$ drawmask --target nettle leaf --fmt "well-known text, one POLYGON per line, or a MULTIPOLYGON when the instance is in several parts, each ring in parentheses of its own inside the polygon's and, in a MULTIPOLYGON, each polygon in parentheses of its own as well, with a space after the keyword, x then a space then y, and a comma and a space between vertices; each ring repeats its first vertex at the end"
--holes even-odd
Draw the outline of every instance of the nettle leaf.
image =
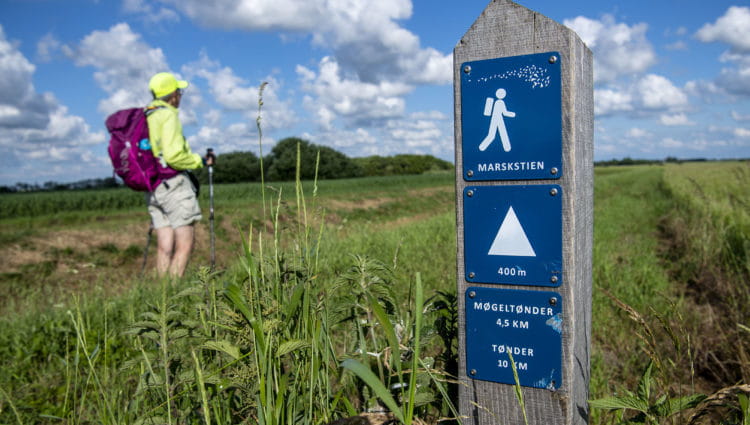
POLYGON ((589 401, 589 405, 593 408, 605 409, 609 410, 628 409, 634 410, 645 413, 649 411, 649 406, 647 402, 635 397, 623 396, 621 397, 611 397, 594 400, 589 401))
POLYGON ((416 393, 414 397, 414 402, 415 406, 421 406, 426 405, 436 400, 435 394, 430 391, 425 390, 416 393))
POLYGON ((189 331, 186 329, 178 329, 176 330, 170 334, 170 339, 177 339, 185 337, 189 335, 189 331))
POLYGON ((159 334, 157 332, 153 331, 147 331, 149 332, 140 333, 142 334, 138 335, 147 340, 153 341, 154 342, 159 343, 161 342, 161 338, 159 334))
POLYGON ((146 360, 143 356, 139 356, 124 362, 123 363, 120 369, 123 370, 128 370, 140 367, 140 366, 145 360, 152 363, 156 360, 156 355, 151 353, 146 353, 146 360))
POLYGON ((200 321, 187 319, 189 320, 183 320, 182 324, 185 328, 192 329, 198 329, 200 328, 202 324, 200 321))
POLYGON ((149 416, 142 418, 140 418, 134 422, 134 425, 152 425, 168 423, 166 417, 157 415, 155 416, 149 416))
POLYGON ((203 288, 198 286, 194 286, 186 289, 180 292, 174 296, 175 299, 192 296, 202 296, 204 292, 203 288))
POLYGON ((277 351, 277 357, 281 357, 292 352, 305 348, 310 348, 310 343, 305 341, 299 340, 291 340, 285 342, 280 345, 277 351))
POLYGON ((179 383, 183 384, 187 383, 191 383, 195 381, 195 371, 191 369, 187 369, 180 372, 177 377, 179 383))
POLYGON ((143 333, 149 331, 154 331, 160 327, 156 322, 148 321, 139 321, 134 323, 124 331, 124 334, 133 335, 143 333))
POLYGON ((647 401, 650 399, 651 379, 651 375, 653 366, 653 362, 649 362, 649 363, 644 373, 639 382, 637 391, 638 397, 642 400, 647 401))
POLYGON ((241 350, 235 345, 225 340, 220 341, 209 341, 204 344, 203 343, 203 347, 209 349, 217 351, 223 352, 231 357, 236 360, 241 357, 241 350))
POLYGON ((671 399, 663 402, 654 407, 659 417, 669 417, 673 415, 696 406, 707 397, 702 394, 695 394, 671 399))
POLYGON ((179 311, 171 310, 167 312, 166 317, 167 321, 174 321, 178 320, 182 317, 182 313, 179 311))
MULTIPOLYGON (((160 320, 160 315, 156 313, 152 312, 145 312, 140 315, 145 319, 145 320, 158 323, 160 320)), ((158 324, 157 326, 154 327, 158 327, 158 324)))

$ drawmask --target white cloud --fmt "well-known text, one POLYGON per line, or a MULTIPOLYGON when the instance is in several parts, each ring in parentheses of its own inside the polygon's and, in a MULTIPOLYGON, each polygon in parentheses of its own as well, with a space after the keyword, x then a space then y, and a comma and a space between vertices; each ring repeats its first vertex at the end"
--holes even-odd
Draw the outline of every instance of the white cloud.
POLYGON ((389 122, 387 126, 389 133, 394 141, 404 145, 408 151, 412 152, 419 149, 432 151, 433 147, 439 145, 444 136, 443 131, 440 129, 435 121, 425 120, 404 119, 396 121, 389 122))
POLYGON ((684 111, 689 105, 688 97, 685 91, 677 87, 665 77, 653 74, 647 74, 628 86, 612 86, 594 91, 594 106, 595 114, 601 116, 624 113, 640 116, 655 111, 664 111, 674 113, 684 111))
POLYGON ((146 22, 153 24, 157 24, 167 22, 178 22, 180 18, 178 14, 173 9, 155 7, 152 2, 141 0, 123 0, 123 10, 128 13, 132 13, 141 14, 146 22))
POLYGON ((736 121, 750 121, 750 114, 743 114, 732 109, 731 114, 732 118, 736 121))
POLYGON ((50 33, 43 36, 37 44, 37 56, 41 62, 48 62, 52 60, 56 52, 61 48, 61 44, 57 38, 50 33))
POLYGON ((688 49, 687 43, 684 43, 686 42, 680 40, 670 44, 669 44, 664 47, 668 50, 677 51, 687 51, 688 49))
POLYGON ((746 54, 742 54, 729 52, 725 52, 720 58, 720 62, 736 65, 732 67, 723 68, 716 80, 716 84, 730 94, 736 94, 750 96, 750 53, 746 54))
POLYGON ((598 89, 594 91, 594 107, 595 115, 600 116, 604 116, 622 112, 631 112, 634 108, 632 95, 626 91, 613 89, 598 89))
POLYGON ((676 87, 665 77, 653 74, 649 74, 642 78, 636 85, 636 90, 640 98, 644 107, 650 109, 670 109, 683 107, 687 106, 688 102, 687 95, 680 89, 676 87))
POLYGON ((738 128, 734 129, 733 134, 738 137, 745 138, 750 138, 750 129, 742 128, 738 128))
POLYGON ((647 25, 642 23, 629 26, 623 23, 616 23, 612 15, 604 15, 600 21, 580 16, 570 20, 565 20, 564 24, 575 31, 594 53, 594 79, 596 83, 603 83, 615 81, 619 76, 637 74, 643 72, 656 63, 656 57, 650 42, 646 38, 647 25))
POLYGON ((727 93, 746 96, 750 96, 750 37, 746 36, 750 33, 750 8, 731 6, 723 16, 719 18, 713 23, 706 24, 695 34, 696 38, 704 42, 722 42, 729 45, 730 50, 722 54, 720 58, 721 62, 734 65, 722 69, 715 81, 716 86, 722 89, 727 93))
POLYGON ((730 45, 732 50, 736 52, 750 53, 750 26, 750 8, 746 7, 731 6, 724 15, 711 24, 706 24, 697 31, 695 37, 704 42, 714 42, 718 41, 726 43, 730 45))
POLYGON ((78 66, 92 66, 96 68, 94 79, 103 90, 109 94, 109 98, 99 101, 99 111, 106 115, 123 108, 147 104, 151 99, 148 89, 148 81, 155 73, 169 70, 164 53, 160 48, 154 48, 143 42, 140 35, 133 32, 128 24, 120 23, 105 31, 95 31, 88 35, 76 47, 64 46, 64 50, 78 66))
POLYGON ((29 176, 44 175, 58 163, 66 165, 72 170, 86 155, 84 148, 105 141, 105 136, 103 132, 92 133, 89 127, 81 117, 70 115, 66 107, 59 104, 56 98, 50 93, 38 93, 32 83, 32 78, 36 69, 18 49, 15 45, 6 39, 2 26, 0 26, 0 73, 3 77, 0 81, 0 161, 3 165, 0 174, 0 180, 7 182, 25 180, 29 176))
POLYGON ((680 113, 678 114, 662 114, 660 117, 660 121, 663 125, 670 126, 682 126, 695 125, 695 123, 689 120, 685 113, 680 113))
POLYGON ((410 115, 414 119, 419 119, 440 120, 447 120, 449 117, 442 112, 438 111, 423 111, 419 112, 416 112, 410 115))
POLYGON ((449 84, 452 80, 452 57, 450 53, 443 54, 432 48, 422 48, 418 36, 400 26, 396 21, 411 18, 412 5, 410 0, 310 0, 306 1, 290 0, 221 0, 210 2, 202 0, 162 0, 201 25, 215 28, 260 31, 298 32, 311 34, 314 44, 332 48, 337 62, 347 71, 355 73, 359 80, 369 82, 395 79, 411 84, 449 84))
POLYGON ((380 126, 367 128, 359 127, 347 129, 332 127, 313 134, 305 132, 301 137, 307 139, 316 144, 330 146, 350 156, 366 156, 373 155, 386 156, 405 153, 426 154, 449 160, 453 159, 454 152, 452 126, 452 122, 446 118, 444 114, 433 113, 429 114, 415 113, 392 119, 385 120, 380 126))
MULTIPOLYGON (((187 109, 194 112, 196 116, 193 122, 202 124, 198 132, 190 137, 190 143, 194 150, 212 147, 218 152, 251 151, 258 153, 258 134, 256 121, 258 116, 260 84, 266 82, 263 92, 263 103, 261 113, 261 124, 264 135, 264 144, 273 145, 273 139, 268 135, 276 130, 288 128, 294 125, 298 120, 291 100, 283 100, 281 94, 285 83, 270 75, 254 84, 241 77, 232 69, 210 58, 205 52, 201 52, 198 60, 183 66, 181 70, 197 91, 200 80, 205 81, 208 93, 221 109, 207 108, 207 104, 200 97, 187 109)), ((193 87, 185 98, 190 99, 194 97, 193 87)))
POLYGON ((309 110, 317 115, 318 123, 323 129, 330 130, 336 120, 341 117, 347 126, 352 127, 371 125, 375 121, 394 118, 402 116, 405 110, 405 101, 402 97, 414 90, 412 86, 397 82, 386 82, 374 83, 361 81, 355 77, 351 78, 344 77, 340 66, 332 57, 324 57, 319 64, 317 73, 303 66, 298 66, 297 71, 302 83, 302 89, 310 94, 305 98, 305 105, 309 110))
POLYGON ((56 102, 51 94, 41 94, 37 93, 32 83, 32 77, 36 68, 18 49, 13 43, 6 39, 2 25, 0 27, 0 76, 0 112, 0 129, 9 128, 45 128, 49 121, 49 115, 56 107, 56 102))
POLYGON ((653 136, 651 133, 643 129, 639 128, 630 128, 626 133, 627 138, 640 139, 653 136))
POLYGON ((665 148, 672 149, 681 149, 686 147, 685 143, 681 141, 677 140, 673 138, 664 138, 661 143, 661 146, 665 148))

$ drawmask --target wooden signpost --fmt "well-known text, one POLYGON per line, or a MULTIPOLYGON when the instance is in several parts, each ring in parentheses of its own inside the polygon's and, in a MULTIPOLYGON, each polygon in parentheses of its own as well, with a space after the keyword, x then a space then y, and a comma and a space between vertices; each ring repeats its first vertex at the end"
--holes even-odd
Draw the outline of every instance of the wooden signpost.
POLYGON ((458 239, 457 255, 460 365, 459 408, 463 424, 587 424, 591 318, 593 214, 593 88, 592 53, 572 30, 509 0, 493 0, 454 49, 455 140, 458 239), (515 389, 521 389, 522 402, 515 389))

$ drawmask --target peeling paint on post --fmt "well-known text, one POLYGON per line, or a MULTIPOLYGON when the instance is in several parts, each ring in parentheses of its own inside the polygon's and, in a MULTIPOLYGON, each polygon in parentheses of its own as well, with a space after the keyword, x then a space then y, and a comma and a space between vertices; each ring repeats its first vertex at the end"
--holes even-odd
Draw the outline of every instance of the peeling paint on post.
POLYGON ((522 423, 524 416, 514 391, 515 375, 521 386, 529 424, 588 424, 589 400, 593 221, 593 55, 576 34, 564 26, 508 0, 493 0, 454 49, 454 74, 457 224, 457 279, 459 310, 459 408, 463 424, 488 425, 522 423))

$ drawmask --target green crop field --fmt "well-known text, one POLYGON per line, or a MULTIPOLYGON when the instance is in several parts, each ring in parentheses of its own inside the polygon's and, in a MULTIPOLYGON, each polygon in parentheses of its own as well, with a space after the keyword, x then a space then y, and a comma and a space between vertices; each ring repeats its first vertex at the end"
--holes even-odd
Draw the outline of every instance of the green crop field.
MULTIPOLYGON (((206 187, 200 197, 206 216, 196 229, 197 243, 186 278, 172 283, 152 277, 154 245, 152 240, 145 276, 140 275, 149 224, 141 194, 125 190, 0 195, 0 309, 2 316, 0 330, 0 424, 105 424, 324 424, 372 410, 389 410, 391 417, 404 423, 455 423, 457 356, 455 193, 452 172, 412 176, 292 183, 216 185, 216 269, 210 273, 206 187)), ((750 419, 747 403, 750 380, 750 227, 750 165, 746 162, 709 162, 595 169, 594 283, 591 400, 591 424, 640 423, 665 424, 702 423, 747 424, 750 419)))

